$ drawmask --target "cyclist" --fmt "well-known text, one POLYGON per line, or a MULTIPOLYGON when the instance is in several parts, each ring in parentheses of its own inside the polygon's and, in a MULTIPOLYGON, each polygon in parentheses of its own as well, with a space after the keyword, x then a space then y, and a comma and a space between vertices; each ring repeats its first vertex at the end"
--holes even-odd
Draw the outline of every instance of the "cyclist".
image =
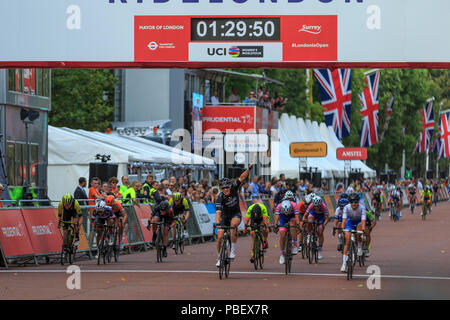
POLYGON ((364 232, 366 236, 366 241, 365 245, 366 249, 366 254, 365 252, 366 257, 370 257, 369 248, 370 250, 371 236, 371 231, 372 231, 376 224, 376 220, 371 210, 366 209, 366 223, 365 227, 364 232))
POLYGON ((341 197, 338 202, 338 206, 335 211, 334 219, 333 232, 333 236, 335 236, 336 230, 336 229, 341 228, 338 232, 338 245, 337 250, 340 251, 342 250, 342 236, 343 238, 342 231, 342 218, 344 207, 349 204, 349 202, 348 198, 344 197, 343 198, 341 194, 341 197))
MULTIPOLYGON (((349 251, 349 246, 351 239, 351 231, 354 230, 361 231, 365 230, 366 218, 366 209, 363 204, 360 203, 360 197, 357 193, 353 193, 349 195, 349 205, 345 205, 342 220, 342 225, 344 226, 345 240, 344 248, 343 253, 343 263, 341 268, 341 272, 346 272, 347 268, 347 263, 349 251)), ((361 237, 358 233, 357 239, 358 245, 357 253, 359 256, 362 255, 362 248, 361 237)))
MULTIPOLYGON (((113 226, 115 220, 115 216, 112 211, 111 207, 107 206, 104 200, 99 200, 96 204, 91 218, 96 228, 97 234, 97 244, 99 244, 101 240, 101 236, 102 230, 100 226, 107 224, 107 226, 113 226)), ((110 239, 110 245, 112 245, 113 239, 110 239)), ((109 227, 107 230, 108 234, 110 232, 109 227)))
POLYGON ((286 192, 287 192, 287 189, 283 187, 282 187, 278 193, 274 195, 274 204, 275 208, 282 202, 286 192))
POLYGON ((434 200, 435 206, 437 206, 438 198, 438 194, 440 187, 436 179, 432 186, 433 190, 434 200))
POLYGON ((125 210, 119 200, 116 200, 114 196, 110 195, 105 198, 105 204, 110 207, 113 213, 117 219, 115 220, 116 222, 116 228, 118 228, 119 240, 119 245, 120 249, 123 249, 122 236, 123 235, 124 223, 126 220, 127 215, 125 210))
POLYGON ((373 192, 372 193, 372 207, 374 208, 375 212, 379 212, 379 218, 381 221, 381 212, 383 200, 382 196, 381 191, 379 188, 375 188, 373 192))
POLYGON ((408 201, 410 204, 411 205, 416 202, 416 188, 413 183, 410 183, 407 188, 408 192, 408 201))
MULTIPOLYGON (((278 233, 278 229, 280 232, 280 245, 281 253, 279 263, 284 264, 285 263, 284 250, 284 241, 286 234, 287 229, 284 226, 288 223, 293 227, 299 225, 299 215, 298 211, 297 206, 294 202, 288 200, 284 200, 276 207, 275 218, 275 233, 278 233)), ((297 239, 296 228, 291 228, 292 238, 292 254, 298 254, 297 239)))
MULTIPOLYGON (((261 231, 263 237, 264 245, 264 249, 268 249, 268 244, 267 240, 268 236, 268 227, 270 220, 267 209, 264 204, 256 203, 250 206, 247 210, 246 215, 244 219, 245 227, 244 232, 245 234, 247 226, 252 225, 261 226, 259 225, 265 224, 261 231)), ((254 235, 250 226, 249 231, 250 229, 252 237, 251 250, 251 255, 250 262, 254 264, 254 257, 253 253, 254 239, 255 241, 254 235)))
MULTIPOLYGON (((151 223, 156 223, 163 222, 164 226, 163 235, 163 256, 167 258, 167 250, 166 250, 168 243, 168 236, 169 228, 173 228, 175 224, 174 215, 172 209, 167 201, 163 201, 158 205, 156 206, 152 212, 151 223)), ((150 229, 150 226, 152 226, 153 231, 153 235, 152 239, 154 245, 155 244, 157 235, 157 225, 149 223, 147 228, 150 229)))
MULTIPOLYGON (((231 259, 235 259, 235 245, 237 241, 237 236, 236 229, 239 225, 241 220, 241 211, 239 203, 239 194, 240 186, 248 176, 253 165, 251 163, 246 171, 242 173, 238 179, 233 183, 227 178, 223 178, 221 181, 221 191, 218 196, 215 204, 216 210, 216 226, 230 226, 235 228, 231 229, 231 249, 229 257, 231 259)), ((220 245, 224 234, 224 230, 219 228, 217 232, 217 247, 218 257, 216 266, 220 268, 220 245)))
POLYGON ((292 201, 295 203, 297 203, 297 200, 294 194, 291 190, 287 190, 283 198, 283 200, 287 200, 292 201))
POLYGON ((302 250, 302 246, 301 237, 302 233, 303 223, 307 218, 305 217, 306 211, 312 200, 314 196, 314 194, 307 194, 304 199, 305 200, 298 202, 297 206, 299 213, 299 221, 300 219, 299 227, 300 227, 299 231, 298 240, 299 246, 299 250, 302 250))
MULTIPOLYGON (((184 228, 186 228, 186 224, 190 214, 189 205, 189 203, 187 199, 181 196, 181 193, 177 192, 175 192, 172 197, 168 202, 172 209, 174 214, 174 217, 181 216, 181 220, 183 224, 184 228)), ((172 239, 175 239, 175 228, 172 228, 172 239)), ((175 243, 176 242, 172 241, 172 249, 176 249, 175 243)))
MULTIPOLYGON (((323 258, 322 253, 322 249, 324 241, 324 237, 323 233, 325 228, 328 222, 328 209, 325 203, 320 196, 315 196, 312 200, 305 214, 308 216, 308 222, 317 221, 319 241, 318 252, 318 258, 319 260, 323 258)), ((312 226, 310 224, 308 227, 308 231, 311 231, 312 226)))
POLYGON ((74 245, 78 247, 79 239, 79 230, 80 220, 82 216, 82 212, 78 201, 73 198, 71 194, 67 194, 63 196, 63 197, 58 206, 58 228, 62 227, 63 231, 63 239, 65 239, 68 228, 70 224, 66 222, 77 222, 74 225, 75 242, 74 245))
POLYGON ((426 185, 425 189, 421 191, 421 197, 423 204, 423 206, 421 216, 430 208, 431 208, 431 190, 429 185, 426 185))
MULTIPOLYGON (((403 194, 399 185, 395 188, 396 187, 392 187, 389 200, 388 201, 389 204, 393 203, 393 204, 396 208, 398 214, 401 218, 402 214, 401 212, 402 204, 403 194)), ((391 216, 391 212, 390 211, 389 216, 391 216)))

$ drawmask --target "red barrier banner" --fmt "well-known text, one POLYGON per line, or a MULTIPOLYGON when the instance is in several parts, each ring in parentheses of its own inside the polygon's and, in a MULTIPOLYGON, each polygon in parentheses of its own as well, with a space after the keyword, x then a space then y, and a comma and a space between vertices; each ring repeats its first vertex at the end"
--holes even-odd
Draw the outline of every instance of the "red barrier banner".
POLYGON ((2 245, 5 256, 8 257, 26 255, 34 255, 33 247, 29 238, 26 225, 24 219, 20 210, 0 210, 0 242, 2 245))
POLYGON ((225 133, 227 129, 232 130, 242 130, 246 131, 251 129, 255 130, 255 108, 257 107, 251 106, 205 106, 202 110, 202 129, 204 133, 206 130, 215 129, 225 133))
POLYGON ((153 232, 152 231, 147 229, 148 224, 148 220, 152 219, 151 218, 151 210, 150 206, 146 205, 141 205, 140 207, 134 206, 134 208, 143 236, 145 241, 151 241, 152 239, 153 232))
POLYGON ((21 209, 26 226, 35 254, 40 254, 56 252, 60 252, 62 247, 62 240, 63 240, 58 228, 58 223, 54 213, 54 209, 50 208, 45 209, 21 209))

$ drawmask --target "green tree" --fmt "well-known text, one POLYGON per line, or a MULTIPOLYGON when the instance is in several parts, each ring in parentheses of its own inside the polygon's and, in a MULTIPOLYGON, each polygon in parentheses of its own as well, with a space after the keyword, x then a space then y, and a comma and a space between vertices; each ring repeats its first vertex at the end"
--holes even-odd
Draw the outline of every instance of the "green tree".
POLYGON ((52 69, 52 109, 49 115, 49 124, 54 126, 99 131, 105 131, 113 119, 114 111, 114 92, 116 81, 113 69, 52 69))

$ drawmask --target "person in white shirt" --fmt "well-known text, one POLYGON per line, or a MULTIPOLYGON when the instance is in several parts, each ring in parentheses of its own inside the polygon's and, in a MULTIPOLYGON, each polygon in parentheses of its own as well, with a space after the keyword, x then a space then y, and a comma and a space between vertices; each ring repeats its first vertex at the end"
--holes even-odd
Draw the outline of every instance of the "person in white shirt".
POLYGON ((211 97, 211 104, 214 105, 219 105, 220 103, 218 96, 218 92, 216 91, 214 91, 214 95, 212 96, 211 97))
POLYGON ((235 87, 232 88, 232 93, 228 98, 228 102, 231 103, 240 103, 240 98, 238 94, 238 89, 235 87))

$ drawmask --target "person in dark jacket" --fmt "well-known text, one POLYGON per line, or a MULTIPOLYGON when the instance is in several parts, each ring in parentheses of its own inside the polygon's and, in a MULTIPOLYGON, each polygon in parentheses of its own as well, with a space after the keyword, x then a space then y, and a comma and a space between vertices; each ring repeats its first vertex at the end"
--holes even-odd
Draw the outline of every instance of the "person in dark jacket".
POLYGON ((80 205, 87 205, 87 202, 85 201, 81 201, 78 199, 88 199, 88 196, 84 188, 86 187, 87 183, 87 181, 85 177, 80 177, 79 180, 79 184, 76 188, 74 192, 74 199, 77 199, 80 205))

